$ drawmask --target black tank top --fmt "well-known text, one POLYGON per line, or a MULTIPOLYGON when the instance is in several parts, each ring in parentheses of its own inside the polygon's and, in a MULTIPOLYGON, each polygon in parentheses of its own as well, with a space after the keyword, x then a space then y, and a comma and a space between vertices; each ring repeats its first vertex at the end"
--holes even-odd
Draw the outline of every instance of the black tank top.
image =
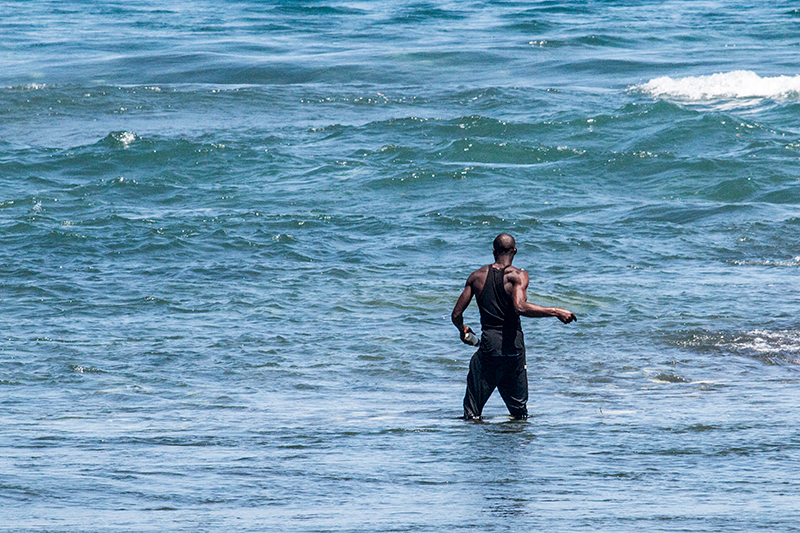
POLYGON ((512 300, 505 290, 504 285, 504 275, 505 269, 496 269, 490 266, 488 270, 486 281, 480 295, 476 299, 480 311, 482 332, 480 349, 484 354, 497 356, 506 355, 525 355, 524 339, 519 316, 514 308, 512 300))

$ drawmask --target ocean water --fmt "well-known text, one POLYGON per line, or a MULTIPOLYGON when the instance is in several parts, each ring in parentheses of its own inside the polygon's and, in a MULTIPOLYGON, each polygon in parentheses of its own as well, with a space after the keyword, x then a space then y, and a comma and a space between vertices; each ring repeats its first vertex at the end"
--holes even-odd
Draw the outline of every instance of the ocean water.
MULTIPOLYGON (((800 10, 795 2, 585 1, 227 1, 0 1, 0 176, 0 531, 260 531, 279 532, 488 531, 797 531, 800 523, 800 372, 800 169, 800 10), (571 309, 579 321, 565 326, 554 319, 525 319, 531 419, 512 422, 497 394, 488 401, 482 423, 459 420, 471 349, 461 344, 448 316, 469 272, 491 261, 491 240, 506 231, 519 241, 515 263, 530 273, 529 301, 571 309)), ((477 310, 473 302, 465 320, 477 329, 477 310)))

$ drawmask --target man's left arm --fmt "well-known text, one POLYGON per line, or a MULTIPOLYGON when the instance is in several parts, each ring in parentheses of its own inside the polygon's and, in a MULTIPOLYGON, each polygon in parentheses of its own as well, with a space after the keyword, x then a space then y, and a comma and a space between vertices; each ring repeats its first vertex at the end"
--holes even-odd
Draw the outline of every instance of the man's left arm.
POLYGON ((458 299, 451 314, 451 318, 452 322, 459 331, 462 342, 467 343, 465 337, 468 332, 473 332, 472 329, 464 325, 463 318, 463 313, 469 305, 473 295, 472 287, 469 279, 468 279, 464 289, 458 299))

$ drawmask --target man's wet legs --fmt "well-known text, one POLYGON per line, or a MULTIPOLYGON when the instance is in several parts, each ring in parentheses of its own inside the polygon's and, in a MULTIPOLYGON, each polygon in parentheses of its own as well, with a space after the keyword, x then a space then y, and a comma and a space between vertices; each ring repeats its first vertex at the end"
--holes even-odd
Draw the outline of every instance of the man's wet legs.
POLYGON ((503 357, 506 361, 503 362, 504 369, 498 381, 497 387, 512 417, 519 419, 525 419, 529 416, 527 410, 528 392, 527 367, 525 354, 512 357, 503 357))
POLYGON ((481 356, 478 351, 471 359, 469 373, 467 379, 467 388, 464 400, 464 418, 469 419, 480 418, 482 410, 495 388, 498 389, 510 413, 514 418, 521 419, 527 418, 527 411, 528 389, 525 356, 481 356))
POLYGON ((480 352, 476 352, 470 361, 466 392, 464 400, 464 419, 475 419, 480 418, 483 407, 494 390, 496 386, 496 382, 493 370, 490 365, 485 364, 488 357, 481 357, 480 352))

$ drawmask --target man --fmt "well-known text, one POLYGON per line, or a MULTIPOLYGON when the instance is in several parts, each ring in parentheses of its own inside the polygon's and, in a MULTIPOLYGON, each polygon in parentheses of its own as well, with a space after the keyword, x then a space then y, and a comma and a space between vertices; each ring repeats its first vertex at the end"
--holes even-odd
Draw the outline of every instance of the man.
POLYGON ((483 408, 494 389, 498 389, 511 415, 519 420, 527 418, 528 389, 524 339, 519 317, 556 317, 565 324, 578 320, 569 310, 552 307, 543 307, 527 302, 528 273, 511 265, 517 250, 514 239, 510 234, 502 233, 496 237, 493 243, 494 263, 474 271, 468 278, 464 289, 457 301, 451 315, 453 324, 459 329, 462 342, 469 344, 466 334, 474 332, 463 321, 463 314, 474 294, 479 307, 482 332, 479 349, 471 359, 464 402, 464 418, 469 419, 479 419, 483 408))

